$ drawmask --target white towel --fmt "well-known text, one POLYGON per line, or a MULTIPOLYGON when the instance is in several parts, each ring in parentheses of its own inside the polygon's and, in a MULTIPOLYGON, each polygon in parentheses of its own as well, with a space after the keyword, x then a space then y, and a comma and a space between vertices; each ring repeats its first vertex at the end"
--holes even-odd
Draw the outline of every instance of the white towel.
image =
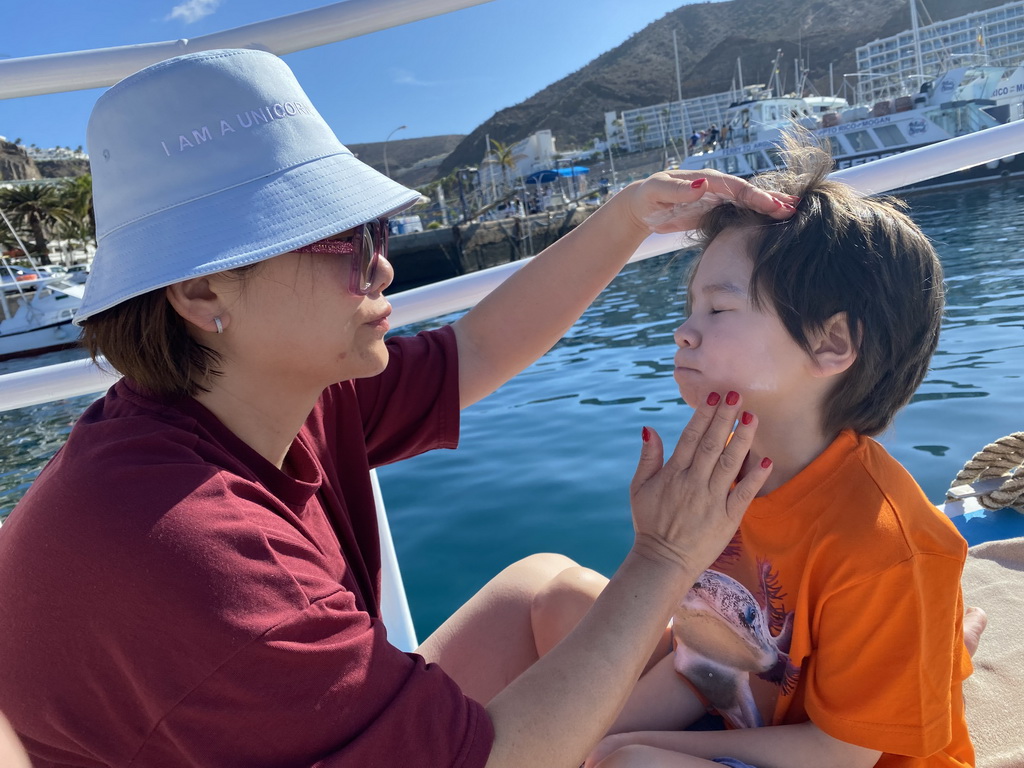
POLYGON ((963 684, 969 729, 976 750, 978 768, 1024 768, 1024 537, 978 544, 970 549, 962 580, 965 604, 982 607, 988 615, 988 624, 973 660, 975 673, 963 684))

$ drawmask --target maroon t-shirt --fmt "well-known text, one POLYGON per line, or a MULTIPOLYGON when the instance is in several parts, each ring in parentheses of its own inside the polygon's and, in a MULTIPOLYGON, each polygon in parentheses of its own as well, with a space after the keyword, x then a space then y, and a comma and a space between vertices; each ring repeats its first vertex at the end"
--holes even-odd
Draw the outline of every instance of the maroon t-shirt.
POLYGON ((440 668, 389 646, 379 615, 380 563, 376 521, 368 469, 439 447, 455 447, 458 437, 458 367, 454 333, 446 329, 390 342, 389 368, 376 378, 338 384, 326 390, 293 444, 289 458, 297 479, 277 469, 235 436, 196 400, 150 398, 123 380, 87 410, 0 531, 0 710, 8 715, 38 766, 274 766, 404 766, 483 766, 493 741, 493 727, 483 707, 464 696, 440 668))

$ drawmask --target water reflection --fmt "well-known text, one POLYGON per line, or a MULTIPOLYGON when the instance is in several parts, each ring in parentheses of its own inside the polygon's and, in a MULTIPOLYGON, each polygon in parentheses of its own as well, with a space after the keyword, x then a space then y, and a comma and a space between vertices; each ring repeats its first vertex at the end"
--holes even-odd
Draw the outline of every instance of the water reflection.
MULTIPOLYGON (((536 551, 560 551, 607 573, 617 565, 631 538, 627 488, 634 469, 642 425, 654 426, 668 442, 680 431, 689 413, 672 381, 673 332, 682 320, 688 255, 682 254, 630 265, 548 355, 506 386, 465 413, 460 451, 435 453, 382 469, 381 476, 417 626, 423 635, 511 559, 536 551)), ((1019 428, 1024 399, 1020 379, 1024 369, 1024 186, 996 184, 957 192, 919 195, 911 199, 911 213, 938 245, 946 273, 948 308, 931 373, 882 441, 934 498, 939 498, 964 461, 984 445, 1019 428)), ((58 446, 90 397, 0 415, 0 516, 7 513, 58 446)))

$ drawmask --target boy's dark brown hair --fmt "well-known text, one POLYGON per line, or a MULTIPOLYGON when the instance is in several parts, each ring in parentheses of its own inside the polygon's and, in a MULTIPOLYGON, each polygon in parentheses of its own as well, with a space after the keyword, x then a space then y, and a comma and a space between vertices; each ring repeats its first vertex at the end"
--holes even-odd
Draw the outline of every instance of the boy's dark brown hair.
MULTIPOLYGON (((886 429, 923 380, 937 344, 944 304, 941 262, 927 238, 902 210, 903 204, 895 200, 861 197, 844 183, 825 179, 832 167, 831 156, 805 136, 789 139, 781 150, 786 169, 757 176, 751 182, 765 189, 799 196, 796 214, 781 222, 728 203, 714 207, 704 217, 698 231, 703 248, 726 229, 743 228, 750 232, 748 243, 753 264, 750 293, 753 306, 776 313, 793 339, 810 354, 810 336, 821 329, 834 314, 845 313, 857 352, 856 360, 832 389, 823 415, 825 431, 834 432, 849 428, 866 435, 876 435, 886 429)), ((691 267, 691 281, 700 257, 691 267)))
MULTIPOLYGON (((166 297, 165 289, 160 288, 127 300, 91 317, 82 323, 81 342, 96 363, 101 354, 111 366, 152 394, 166 396, 192 396, 208 390, 206 384, 211 377, 219 375, 220 355, 214 350, 200 343, 189 332, 186 321, 176 312, 166 297)), ((259 263, 231 269, 229 273, 240 279, 259 267, 259 263)))

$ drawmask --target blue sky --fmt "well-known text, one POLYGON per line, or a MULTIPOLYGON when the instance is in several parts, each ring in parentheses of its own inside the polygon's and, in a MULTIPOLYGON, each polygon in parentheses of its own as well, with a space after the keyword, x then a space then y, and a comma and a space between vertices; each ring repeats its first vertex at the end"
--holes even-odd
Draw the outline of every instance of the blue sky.
MULTIPOLYGON (((669 11, 694 0, 494 0, 489 3, 388 30, 284 56, 309 95, 344 143, 382 142, 397 126, 406 125, 393 139, 468 133, 497 111, 520 102, 617 45, 669 11)), ((188 38, 328 4, 324 0, 10 0, 3 10, 5 33, 0 39, 0 57, 17 57, 188 38)), ((89 111, 102 89, 0 101, 0 135, 43 147, 83 145, 89 111)), ((667 51, 665 78, 674 84, 675 74, 667 51)))

